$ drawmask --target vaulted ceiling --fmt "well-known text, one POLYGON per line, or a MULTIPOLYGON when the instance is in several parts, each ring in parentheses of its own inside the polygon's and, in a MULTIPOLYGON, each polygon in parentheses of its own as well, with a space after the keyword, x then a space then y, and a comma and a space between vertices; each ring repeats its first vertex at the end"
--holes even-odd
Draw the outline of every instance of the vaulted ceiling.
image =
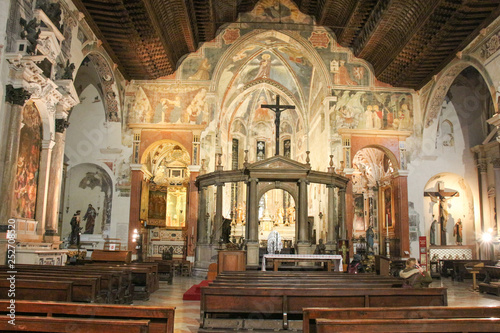
MULTIPOLYGON (((500 14, 500 0, 294 0, 301 11, 316 18, 317 24, 330 28, 336 35, 340 44, 351 48, 356 56, 372 64, 378 80, 395 86, 419 89, 424 85, 448 63, 500 14)), ((78 9, 84 13, 87 21, 127 79, 154 79, 173 73, 179 59, 187 53, 195 51, 202 43, 213 39, 218 28, 224 24, 237 21, 238 13, 251 11, 258 0, 74 0, 78 9)))

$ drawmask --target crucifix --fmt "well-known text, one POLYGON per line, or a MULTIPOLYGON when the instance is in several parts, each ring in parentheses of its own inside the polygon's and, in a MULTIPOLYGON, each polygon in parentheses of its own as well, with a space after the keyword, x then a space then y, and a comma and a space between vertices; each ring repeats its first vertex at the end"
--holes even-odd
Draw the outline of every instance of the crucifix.
POLYGON ((449 215, 447 204, 447 201, 452 198, 459 196, 459 193, 460 192, 444 188, 444 184, 442 182, 438 182, 438 191, 425 191, 424 196, 430 197, 433 202, 439 202, 439 221, 441 233, 441 241, 440 245, 446 245, 446 225, 449 215))
POLYGON ((281 112, 282 112, 288 109, 295 109, 295 105, 280 105, 280 97, 278 94, 276 97, 276 105, 261 105, 262 108, 266 108, 270 109, 274 112, 275 112, 276 140, 276 151, 275 156, 279 155, 279 140, 280 122, 280 118, 281 112))

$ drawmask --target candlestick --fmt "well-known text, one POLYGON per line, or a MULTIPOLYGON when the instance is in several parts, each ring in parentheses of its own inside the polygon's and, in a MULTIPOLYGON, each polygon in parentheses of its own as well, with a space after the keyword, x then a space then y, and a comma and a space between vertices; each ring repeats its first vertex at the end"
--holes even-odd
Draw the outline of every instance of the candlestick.
POLYGON ((389 227, 388 214, 386 214, 386 229, 387 239, 389 236, 389 227))

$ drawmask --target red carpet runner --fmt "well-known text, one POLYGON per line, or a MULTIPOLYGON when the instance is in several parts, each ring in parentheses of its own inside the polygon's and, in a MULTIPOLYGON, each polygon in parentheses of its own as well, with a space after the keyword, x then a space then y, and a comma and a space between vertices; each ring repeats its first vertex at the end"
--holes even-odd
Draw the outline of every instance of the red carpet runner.
POLYGON ((198 302, 201 298, 201 287, 205 286, 209 286, 208 285, 210 281, 206 280, 203 280, 200 284, 196 284, 194 285, 185 292, 183 296, 183 300, 198 300, 198 302))

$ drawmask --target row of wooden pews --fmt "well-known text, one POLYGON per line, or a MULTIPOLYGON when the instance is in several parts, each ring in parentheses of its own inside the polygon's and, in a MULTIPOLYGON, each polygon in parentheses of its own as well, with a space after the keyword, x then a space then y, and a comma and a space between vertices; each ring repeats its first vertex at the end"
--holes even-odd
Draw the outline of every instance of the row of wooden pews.
POLYGON ((303 308, 303 333, 350 332, 500 332, 500 307, 402 307, 398 308, 381 307, 377 308, 303 308))
MULTIPOLYGON (((132 263, 128 264, 120 263, 95 263, 93 264, 66 266, 24 265, 16 265, 15 281, 16 289, 16 299, 23 300, 65 301, 74 302, 119 304, 131 304, 134 299, 148 300, 150 294, 159 288, 158 271, 157 263, 132 263)), ((0 298, 7 298, 10 287, 8 268, 4 265, 0 270, 0 298)))
POLYGON ((200 325, 202 329, 222 329, 226 328, 241 329, 302 329, 302 320, 303 308, 313 307, 332 307, 336 308, 371 307, 428 306, 447 306, 447 293, 445 288, 406 289, 401 287, 402 281, 398 278, 386 277, 369 274, 350 275, 343 273, 321 272, 266 272, 248 271, 246 272, 226 272, 221 274, 207 287, 202 287, 201 304, 201 318, 200 325))
POLYGON ((137 332, 174 333, 174 321, 175 307, 156 307, 100 304, 67 303, 55 302, 29 301, 15 300, 15 326, 10 324, 9 308, 11 304, 9 300, 0 300, 0 331, 60 332, 85 333, 120 333, 124 332, 131 333, 137 332))

